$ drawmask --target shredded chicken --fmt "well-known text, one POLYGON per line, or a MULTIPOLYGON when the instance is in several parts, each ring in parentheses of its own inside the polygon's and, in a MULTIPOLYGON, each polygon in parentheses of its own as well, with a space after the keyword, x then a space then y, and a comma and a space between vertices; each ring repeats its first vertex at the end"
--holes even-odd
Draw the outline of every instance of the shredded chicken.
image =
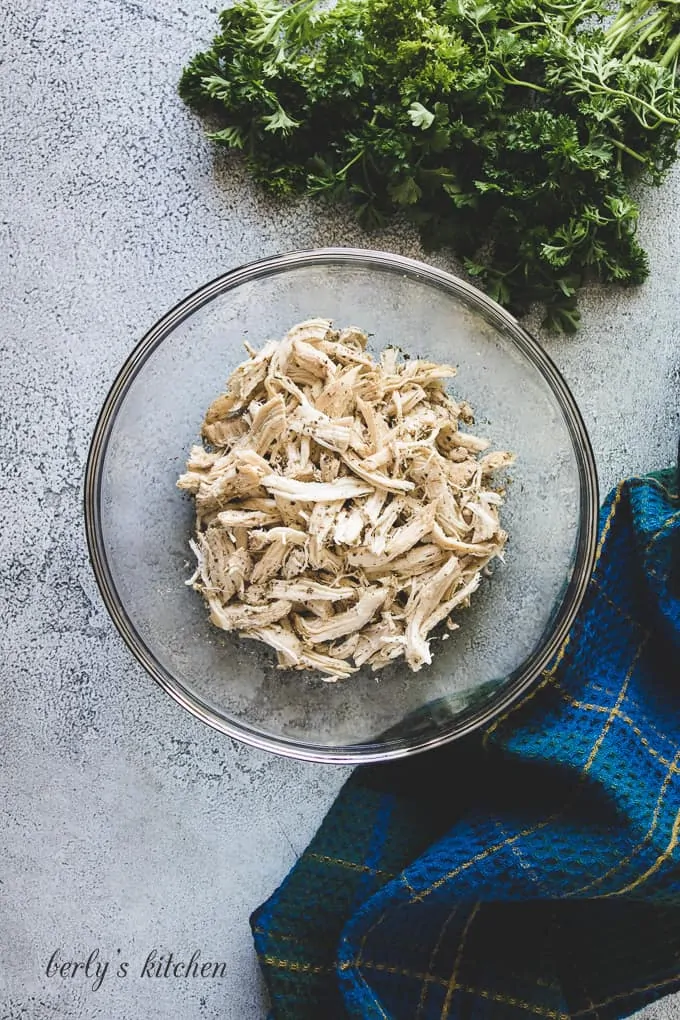
POLYGON ((198 565, 188 582, 206 598, 212 623, 273 647, 280 668, 315 670, 331 681, 346 679, 365 663, 375 670, 402 656, 413 672, 430 663, 432 633, 439 624, 458 628, 450 613, 468 604, 494 556, 501 558, 507 537, 499 522, 504 493, 491 483, 494 472, 512 463, 513 455, 502 451, 488 452, 489 442, 459 427, 474 424, 472 407, 447 395, 444 383, 455 375, 455 368, 422 360, 400 361, 396 348, 386 348, 377 363, 366 350, 367 336, 356 327, 336 331, 329 320, 313 319, 294 326, 280 342, 270 342, 259 352, 246 345, 250 357, 231 374, 226 390, 207 410, 202 435, 209 448, 194 446, 178 485, 196 499, 196 535, 190 544, 198 565))

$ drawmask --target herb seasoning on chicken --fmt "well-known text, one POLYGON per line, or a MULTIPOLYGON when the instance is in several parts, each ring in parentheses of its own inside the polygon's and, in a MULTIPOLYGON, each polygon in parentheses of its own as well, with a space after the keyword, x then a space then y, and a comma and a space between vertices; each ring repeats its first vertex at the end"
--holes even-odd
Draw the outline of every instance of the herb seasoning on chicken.
POLYGON ((375 671, 402 655, 414 672, 431 662, 430 634, 444 620, 453 630, 452 612, 468 604, 490 559, 501 556, 507 536, 498 522, 502 495, 490 482, 493 472, 513 462, 511 453, 485 453, 488 442, 458 428, 474 423, 470 406, 447 395, 444 382, 456 375, 453 367, 420 360, 400 361, 394 348, 384 350, 378 363, 366 352, 367 336, 357 328, 335 330, 327 319, 313 319, 294 326, 280 342, 269 342, 259 353, 246 345, 250 357, 234 371, 223 394, 207 410, 202 435, 210 449, 195 445, 178 486, 195 496, 196 534, 191 543, 198 565, 189 583, 206 598, 213 624, 274 647, 280 668, 317 670, 329 680, 345 679, 367 662, 375 671))

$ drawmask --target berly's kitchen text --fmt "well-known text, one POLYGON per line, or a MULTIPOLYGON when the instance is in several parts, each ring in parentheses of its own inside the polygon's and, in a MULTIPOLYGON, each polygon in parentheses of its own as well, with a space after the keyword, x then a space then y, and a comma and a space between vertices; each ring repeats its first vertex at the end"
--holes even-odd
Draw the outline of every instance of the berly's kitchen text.
POLYGON ((143 978, 223 978, 227 972, 227 964, 223 962, 213 962, 203 958, 201 951, 197 949, 187 955, 153 949, 135 964, 121 958, 121 950, 117 949, 116 954, 109 959, 104 957, 97 947, 86 954, 70 954, 57 947, 50 957, 45 970, 46 977, 68 980, 83 980, 89 983, 93 991, 99 990, 107 977, 122 979, 132 976, 143 978))

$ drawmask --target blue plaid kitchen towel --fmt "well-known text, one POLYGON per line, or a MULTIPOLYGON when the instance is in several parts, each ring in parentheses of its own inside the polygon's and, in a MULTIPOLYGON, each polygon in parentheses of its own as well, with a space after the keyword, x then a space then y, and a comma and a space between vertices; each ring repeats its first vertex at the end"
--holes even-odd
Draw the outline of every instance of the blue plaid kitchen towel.
POLYGON ((273 1020, 447 1020, 619 1018, 680 987, 680 577, 673 576, 680 542, 680 497, 674 471, 623 481, 608 498, 601 512, 597 562, 583 607, 556 660, 526 697, 483 733, 406 762, 358 769, 347 782, 312 842, 278 890, 252 916, 255 945, 270 993, 273 1020))

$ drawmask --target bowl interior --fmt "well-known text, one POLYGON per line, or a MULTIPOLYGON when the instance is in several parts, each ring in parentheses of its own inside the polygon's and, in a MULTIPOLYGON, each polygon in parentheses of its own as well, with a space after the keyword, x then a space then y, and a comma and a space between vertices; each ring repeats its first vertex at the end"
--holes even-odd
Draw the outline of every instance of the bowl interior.
POLYGON ((331 254, 272 260, 217 280, 170 313, 136 349, 115 384, 99 424, 89 470, 92 501, 87 513, 95 565, 110 610, 137 655, 176 698, 211 724, 263 746, 306 757, 353 760, 403 753, 438 741, 488 715, 534 677, 568 621, 592 555, 596 499, 586 440, 565 404, 562 380, 513 320, 470 289, 416 263, 360 253, 344 256, 331 254), (459 371, 448 390, 472 403, 476 417, 475 433, 489 437, 493 448, 515 451, 502 520, 510 536, 505 560, 477 592, 471 608, 459 614, 460 629, 433 643, 433 664, 414 675, 401 661, 375 674, 365 668, 347 681, 332 685, 310 675, 277 670, 273 652, 257 643, 221 632, 210 624, 201 597, 184 583, 194 568, 188 544, 193 522, 193 501, 174 486, 191 445, 198 440, 203 413, 244 355, 243 339, 257 346, 280 335, 296 321, 314 316, 330 317, 336 325, 358 325, 370 333, 373 353, 396 343, 407 355, 454 363, 459 371))

